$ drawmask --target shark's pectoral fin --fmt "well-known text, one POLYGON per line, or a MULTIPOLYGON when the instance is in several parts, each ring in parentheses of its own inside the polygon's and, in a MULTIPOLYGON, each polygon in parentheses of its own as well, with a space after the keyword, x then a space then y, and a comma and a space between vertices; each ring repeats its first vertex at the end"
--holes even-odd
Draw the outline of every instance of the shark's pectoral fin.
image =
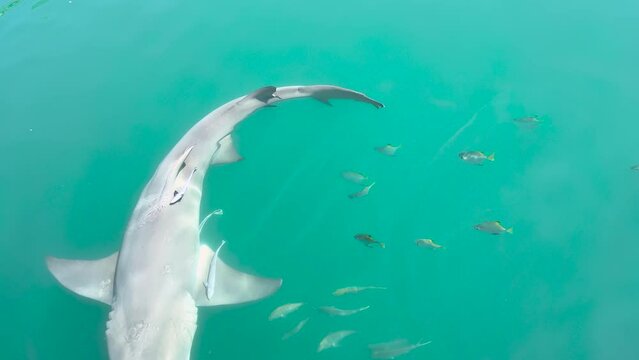
POLYGON ((205 283, 209 272, 209 268, 214 251, 205 245, 201 245, 199 255, 197 281, 198 286, 195 296, 196 306, 212 306, 238 304, 258 300, 268 296, 272 294, 280 288, 282 282, 281 279, 271 279, 259 277, 238 271, 226 264, 219 258, 217 260, 216 276, 214 294, 211 300, 207 299, 205 287, 199 284, 205 283))
POLYGON ((237 162, 243 159, 241 155, 237 151, 234 145, 232 136, 229 134, 222 138, 219 142, 219 147, 214 154, 211 160, 211 165, 218 165, 232 163, 237 162))
POLYGON ((46 261, 48 269, 53 275, 64 287, 81 296, 96 300, 109 305, 111 304, 113 295, 113 287, 115 270, 118 256, 118 252, 107 257, 96 260, 70 260, 51 257, 47 257, 46 261))

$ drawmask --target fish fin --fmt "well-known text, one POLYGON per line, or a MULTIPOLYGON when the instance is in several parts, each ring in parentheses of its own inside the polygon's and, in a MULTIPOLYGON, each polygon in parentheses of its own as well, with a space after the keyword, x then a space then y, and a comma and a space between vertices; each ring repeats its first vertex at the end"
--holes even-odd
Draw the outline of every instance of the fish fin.
POLYGON ((234 145, 233 139, 230 133, 223 138, 219 142, 219 147, 213 156, 211 161, 211 165, 216 165, 227 164, 237 162, 243 159, 241 155, 237 151, 234 145))
POLYGON ((241 100, 239 101, 243 101, 247 99, 256 99, 264 103, 268 103, 269 99, 270 100, 277 97, 275 97, 276 87, 272 86, 267 86, 256 90, 252 93, 247 95, 241 100))
POLYGON ((506 230, 507 233, 512 235, 513 233, 513 229, 512 227, 507 229, 506 230))
POLYGON ((487 160, 492 161, 496 160, 495 159, 495 154, 493 153, 487 156, 487 160))
MULTIPOLYGON (((272 294, 280 288, 282 283, 282 279, 275 279, 263 278, 241 272, 224 263, 219 257, 217 260, 215 288, 215 295, 211 300, 207 299, 206 293, 200 286, 194 296, 197 306, 212 306, 237 304, 259 300, 272 294)), ((206 245, 201 245, 199 253, 199 258, 197 271, 198 281, 205 282, 208 275, 209 269, 214 252, 206 245)))
POLYGON ((52 274, 64 287, 81 296, 95 300, 108 305, 112 304, 114 276, 118 257, 118 251, 109 256, 98 260, 73 260, 50 257, 46 258, 47 267, 52 274))
POLYGON ((313 95, 313 98, 318 101, 328 106, 333 106, 330 102, 328 98, 322 97, 319 95, 313 95))

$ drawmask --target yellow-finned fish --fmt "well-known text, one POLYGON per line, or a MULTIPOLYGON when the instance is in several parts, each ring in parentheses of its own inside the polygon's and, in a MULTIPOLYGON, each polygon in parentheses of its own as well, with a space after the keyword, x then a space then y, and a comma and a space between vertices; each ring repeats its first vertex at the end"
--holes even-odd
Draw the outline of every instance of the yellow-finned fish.
POLYGON ((368 247, 372 247, 375 245, 377 245, 382 248, 385 248, 385 244, 376 240, 369 234, 357 234, 353 237, 358 240, 362 242, 368 247))
POLYGON ((385 155, 390 156, 394 156, 396 152, 401 146, 402 145, 399 145, 395 146, 391 144, 388 144, 384 146, 375 147, 375 150, 385 155))
POLYGON ((502 225, 500 221, 488 221, 476 225, 473 227, 477 230, 494 235, 501 235, 506 233, 509 234, 513 234, 513 227, 506 228, 502 225))
POLYGON ((485 155, 482 151, 470 151, 466 152, 459 152, 459 158, 468 163, 476 165, 482 165, 487 160, 491 162, 495 160, 495 154, 493 153, 489 155, 485 155))
POLYGON ((439 249, 444 247, 440 245, 435 243, 433 240, 429 239, 417 239, 415 242, 418 247, 422 247, 434 249, 439 249))

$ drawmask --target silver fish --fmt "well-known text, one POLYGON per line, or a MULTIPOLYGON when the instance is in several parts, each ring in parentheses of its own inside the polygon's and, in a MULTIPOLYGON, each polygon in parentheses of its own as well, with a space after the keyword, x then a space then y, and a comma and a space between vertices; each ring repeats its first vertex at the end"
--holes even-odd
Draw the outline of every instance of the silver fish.
POLYGON ((369 185, 365 186, 363 189, 358 192, 349 195, 347 196, 351 199, 359 198, 368 195, 368 194, 370 190, 375 184, 375 182, 374 182, 369 185))
POLYGON ((368 181, 368 177, 360 173, 353 171, 346 171, 342 173, 342 177, 346 180, 354 183, 362 185, 368 181))
POLYGON ((307 322, 308 322, 309 318, 306 318, 298 323, 292 330, 286 333, 282 336, 282 340, 286 340, 300 332, 307 322))
POLYGON ((369 345, 369 349, 371 354, 371 359, 393 359, 397 357, 408 353, 417 348, 430 344, 432 341, 423 342, 419 342, 415 344, 410 344, 405 338, 396 340, 384 343, 369 345))
POLYGON ((459 157, 464 161, 471 164, 477 165, 481 165, 487 160, 492 162, 496 159, 494 153, 486 156, 483 152, 479 151, 469 151, 467 152, 460 152, 459 157))
POLYGON ((417 247, 425 247, 435 249, 439 249, 444 247, 440 245, 435 243, 433 240, 429 239, 420 239, 416 240, 417 247))
POLYGON ((348 294, 353 294, 361 292, 367 290, 376 289, 380 290, 384 290, 388 289, 386 287, 370 286, 348 286, 350 287, 346 287, 335 290, 332 294, 335 296, 342 296, 348 294))
POLYGON ((529 125, 535 125, 540 124, 541 120, 537 115, 533 115, 531 116, 526 116, 518 118, 515 118, 513 121, 520 124, 529 125))
POLYGON ((393 146, 395 145, 388 144, 384 146, 375 147, 375 150, 385 155, 390 156, 394 156, 396 152, 401 146, 402 145, 393 146))
POLYGON ((488 221, 475 225, 474 227, 476 230, 495 235, 499 235, 507 233, 509 234, 513 234, 513 228, 506 228, 502 225, 500 221, 488 221))
POLYGON ((334 316, 348 316, 353 315, 366 310, 370 308, 370 306, 366 306, 359 308, 346 310, 337 308, 333 306, 323 306, 319 308, 319 310, 329 315, 334 316))
POLYGON ((343 330, 339 331, 330 333, 323 338, 320 342, 317 352, 320 352, 330 348, 334 348, 340 346, 341 341, 346 337, 351 335, 356 332, 352 330, 343 330))
POLYGON ((300 302, 298 303, 291 303, 282 305, 273 310, 269 316, 268 320, 272 320, 282 318, 299 309, 304 303, 300 302))
POLYGON ((633 166, 632 165, 631 170, 638 171, 639 171, 639 164, 633 166))

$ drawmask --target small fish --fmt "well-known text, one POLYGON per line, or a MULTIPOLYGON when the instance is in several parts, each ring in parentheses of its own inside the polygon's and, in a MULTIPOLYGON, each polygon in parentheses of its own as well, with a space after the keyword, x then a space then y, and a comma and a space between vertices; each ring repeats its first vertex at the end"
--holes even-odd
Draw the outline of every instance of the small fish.
POLYGON ((337 308, 333 306, 321 306, 323 307, 319 307, 319 310, 329 315, 334 316, 348 316, 353 315, 366 310, 370 308, 370 306, 366 306, 359 308, 346 310, 337 308))
POLYGON ((369 345, 369 349, 371 353, 371 359, 393 359, 397 357, 408 353, 417 348, 430 344, 432 341, 423 342, 419 342, 416 344, 410 344, 405 338, 396 340, 384 343, 369 345))
POLYGON ((375 147, 375 150, 385 155, 390 156, 394 156, 396 152, 401 146, 401 145, 396 146, 389 144, 388 144, 384 146, 375 147))
POLYGON ((479 165, 483 165, 485 160, 491 161, 491 162, 495 160, 495 157, 494 153, 487 156, 483 152, 477 151, 471 151, 467 152, 460 152, 459 157, 464 161, 471 164, 479 165))
POLYGON ((506 233, 513 234, 513 228, 506 228, 502 225, 500 221, 487 221, 474 226, 475 229, 483 232, 495 235, 500 235, 506 233))
POLYGON ((307 322, 308 322, 309 318, 306 318, 298 323, 292 330, 286 333, 282 336, 282 340, 286 340, 300 332, 307 322))
POLYGON ((368 177, 360 173, 352 171, 346 171, 342 173, 342 177, 346 180, 354 183, 362 185, 368 181, 368 177))
POLYGON ((210 263, 208 275, 206 282, 203 284, 205 288, 206 292, 207 300, 211 300, 214 294, 215 287, 216 269, 217 260, 219 256, 219 252, 226 242, 223 240, 222 242, 215 252, 210 263))
POLYGON ((337 296, 342 296, 348 294, 353 294, 361 292, 367 290, 377 289, 380 290, 384 290, 388 289, 386 287, 370 286, 349 286, 351 287, 346 287, 335 290, 332 294, 332 295, 337 296))
POLYGON ((224 214, 222 209, 217 209, 207 215, 200 223, 199 228, 199 233, 200 233, 207 222, 213 215, 217 215, 220 216, 224 214))
POLYGON ((172 200, 170 201, 170 205, 174 205, 182 200, 186 192, 187 191, 193 176, 197 170, 197 168, 194 168, 186 181, 182 186, 180 189, 174 191, 174 195, 172 200))
POLYGON ((638 171, 639 171, 639 164, 633 166, 632 165, 631 170, 638 171))
POLYGON ((381 248, 385 248, 385 244, 376 240, 369 234, 355 234, 354 238, 364 243, 366 246, 371 247, 374 245, 377 245, 381 247, 381 248))
POLYGON ((541 123, 541 119, 536 115, 531 115, 533 116, 528 116, 517 118, 516 117, 513 121, 520 124, 529 125, 537 125, 541 123))
POLYGON ((269 316, 268 320, 272 320, 282 318, 299 309, 304 303, 300 302, 301 303, 291 303, 282 305, 273 310, 269 316))
POLYGON ((356 332, 352 330, 343 330, 339 331, 330 333, 323 338, 319 344, 317 352, 320 352, 330 348, 334 348, 340 346, 341 341, 346 337, 351 335, 356 332))
POLYGON ((370 190, 375 184, 375 182, 374 182, 369 185, 365 186, 363 189, 358 192, 349 195, 347 196, 351 199, 359 198, 368 195, 368 194, 370 190))
POLYGON ((428 248, 437 249, 443 248, 444 247, 440 245, 435 243, 433 240, 429 239, 420 239, 416 240, 417 247, 424 247, 428 248))

